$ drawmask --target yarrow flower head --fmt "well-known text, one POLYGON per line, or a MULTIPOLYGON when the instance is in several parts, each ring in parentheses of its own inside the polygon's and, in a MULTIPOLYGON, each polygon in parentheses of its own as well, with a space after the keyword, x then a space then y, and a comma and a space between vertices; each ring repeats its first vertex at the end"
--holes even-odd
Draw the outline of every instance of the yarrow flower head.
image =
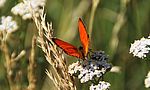
POLYGON ((150 88, 150 71, 149 71, 146 77, 145 82, 145 86, 146 88, 150 88))
POLYGON ((133 54, 133 55, 143 59, 145 56, 146 58, 146 54, 148 54, 150 50, 150 46, 149 48, 150 44, 150 37, 146 38, 141 38, 140 40, 136 40, 132 45, 131 43, 130 52, 128 52, 133 54))
POLYGON ((15 22, 11 16, 4 17, 6 16, 2 16, 0 22, 0 31, 5 31, 9 33, 10 33, 18 29, 18 24, 17 26, 16 20, 15 22))
POLYGON ((69 66, 69 73, 73 76, 79 77, 78 78, 78 80, 79 78, 81 83, 85 83, 89 81, 99 82, 105 73, 110 70, 112 66, 110 66, 112 65, 108 63, 108 56, 105 55, 103 51, 96 51, 92 53, 89 59, 85 60, 82 62, 76 61, 78 62, 74 63, 73 64, 69 66), (94 81, 97 80, 99 81, 94 81))
POLYGON ((23 0, 23 2, 21 2, 14 7, 13 7, 11 11, 13 14, 22 16, 22 17, 24 20, 29 19, 31 19, 33 15, 34 12, 34 14, 37 18, 40 14, 41 12, 42 14, 42 7, 45 6, 46 0, 23 0))
POLYGON ((109 90, 110 86, 110 83, 104 81, 100 81, 97 85, 92 84, 90 87, 90 90, 109 90))

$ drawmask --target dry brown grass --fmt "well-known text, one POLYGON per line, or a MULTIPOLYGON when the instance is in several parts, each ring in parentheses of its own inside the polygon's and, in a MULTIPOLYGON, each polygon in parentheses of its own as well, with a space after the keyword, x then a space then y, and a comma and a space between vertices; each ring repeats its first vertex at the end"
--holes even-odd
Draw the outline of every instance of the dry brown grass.
POLYGON ((21 82, 22 78, 22 72, 19 68, 16 72, 16 68, 18 68, 18 65, 17 65, 19 61, 25 54, 26 53, 25 50, 22 50, 17 56, 15 52, 15 51, 11 53, 9 48, 7 44, 7 38, 6 38, 8 33, 4 31, 2 31, 0 36, 1 40, 0 38, 1 45, 0 43, 0 49, 2 52, 5 58, 4 63, 6 71, 7 79, 9 84, 10 90, 21 90, 22 88, 21 82))
POLYGON ((49 77, 53 82, 55 86, 58 90, 76 90, 76 87, 73 82, 73 78, 68 74, 68 67, 67 67, 65 59, 63 55, 62 54, 62 53, 52 41, 51 39, 53 36, 53 34, 52 23, 47 23, 45 20, 46 14, 42 13, 42 15, 38 18, 34 16, 33 15, 33 20, 35 23, 38 30, 38 35, 37 39, 39 44, 39 46, 43 51, 45 54, 46 59, 53 68, 54 71, 48 70, 46 70, 46 72, 49 77))
POLYGON ((36 70, 36 65, 37 67, 36 63, 35 54, 36 40, 36 36, 33 36, 32 41, 32 46, 29 59, 28 72, 28 80, 29 84, 27 89, 30 90, 36 90, 37 86, 35 85, 37 85, 36 81, 37 83, 36 70))

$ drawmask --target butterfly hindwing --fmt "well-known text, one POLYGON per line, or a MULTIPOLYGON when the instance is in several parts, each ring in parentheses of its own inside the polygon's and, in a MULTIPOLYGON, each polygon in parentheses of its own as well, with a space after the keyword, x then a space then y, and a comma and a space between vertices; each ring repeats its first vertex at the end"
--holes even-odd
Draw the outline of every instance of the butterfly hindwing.
POLYGON ((52 40, 56 45, 62 49, 63 49, 64 52, 69 55, 72 56, 79 58, 83 57, 82 56, 76 47, 68 43, 56 38, 52 38, 52 40))
POLYGON ((86 31, 86 29, 80 17, 78 23, 80 37, 80 40, 82 44, 84 52, 84 56, 86 56, 88 52, 89 44, 89 37, 86 31))

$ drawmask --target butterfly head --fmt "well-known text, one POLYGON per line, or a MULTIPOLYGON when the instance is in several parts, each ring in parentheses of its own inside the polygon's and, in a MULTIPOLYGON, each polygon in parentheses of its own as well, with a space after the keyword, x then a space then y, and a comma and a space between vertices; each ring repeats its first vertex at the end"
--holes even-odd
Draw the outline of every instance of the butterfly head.
POLYGON ((83 47, 81 46, 80 45, 78 49, 81 51, 83 50, 83 47))
POLYGON ((85 49, 81 46, 80 45, 78 49, 81 54, 82 58, 82 59, 86 60, 88 58, 87 55, 88 57, 87 53, 85 56, 84 50, 85 49))

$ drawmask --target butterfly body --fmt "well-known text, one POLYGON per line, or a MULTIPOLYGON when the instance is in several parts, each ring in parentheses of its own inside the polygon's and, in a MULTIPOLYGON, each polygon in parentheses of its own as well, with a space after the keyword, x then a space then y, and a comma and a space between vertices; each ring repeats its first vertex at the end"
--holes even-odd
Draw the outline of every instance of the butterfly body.
POLYGON ((80 39, 82 46, 78 48, 71 44, 57 38, 52 38, 52 41, 59 47, 67 54, 71 56, 72 56, 82 59, 86 59, 87 57, 89 46, 89 37, 86 31, 86 29, 81 19, 79 18, 78 22, 79 32, 80 39))

